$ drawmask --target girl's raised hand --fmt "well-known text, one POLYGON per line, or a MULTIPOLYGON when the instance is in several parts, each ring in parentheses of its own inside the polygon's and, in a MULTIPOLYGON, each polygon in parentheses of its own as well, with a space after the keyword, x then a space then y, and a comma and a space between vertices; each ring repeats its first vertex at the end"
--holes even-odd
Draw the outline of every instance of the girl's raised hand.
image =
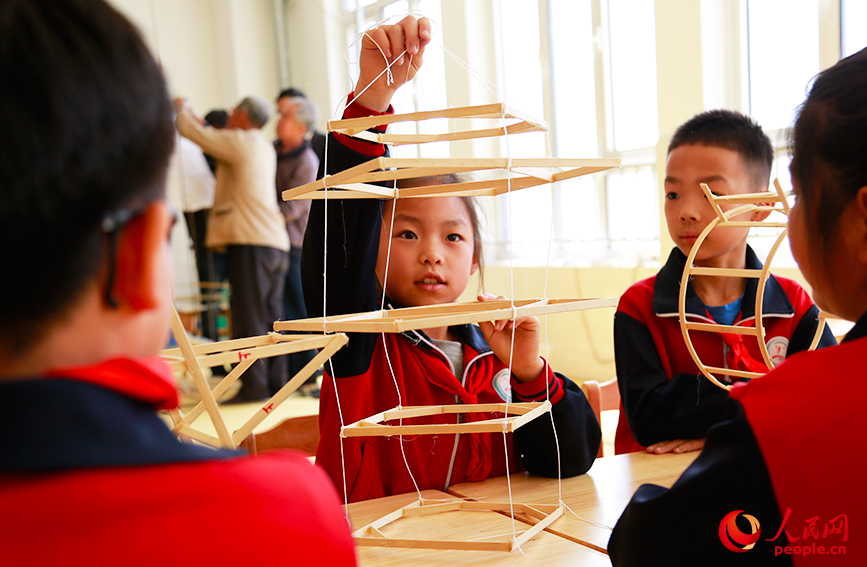
POLYGON ((429 43, 432 33, 430 21, 426 18, 417 19, 413 16, 408 16, 397 24, 378 27, 368 31, 362 39, 360 59, 360 73, 355 88, 356 102, 372 110, 384 112, 388 109, 392 97, 399 87, 413 78, 422 64, 425 46, 429 43), (389 64, 397 59, 397 63, 390 68, 393 81, 388 81, 389 73, 382 73, 387 66, 386 59, 389 64))
MULTIPOLYGON (((539 356, 540 338, 540 324, 538 318, 534 316, 520 317, 514 320, 500 320, 492 322, 480 322, 479 325, 489 345, 496 356, 505 364, 509 364, 511 355, 511 366, 512 374, 519 382, 528 382, 539 376, 545 370, 545 361, 539 356), (512 345, 512 332, 514 328, 514 352, 511 351, 512 345)), ((503 296, 498 297, 491 294, 482 294, 476 298, 481 302, 496 299, 508 299, 503 296)))

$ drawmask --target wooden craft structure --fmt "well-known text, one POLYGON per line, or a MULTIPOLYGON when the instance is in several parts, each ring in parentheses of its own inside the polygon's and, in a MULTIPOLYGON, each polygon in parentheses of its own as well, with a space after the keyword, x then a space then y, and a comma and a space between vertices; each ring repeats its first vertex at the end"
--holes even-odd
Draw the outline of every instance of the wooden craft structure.
POLYGON ((392 547, 512 552, 543 530, 563 514, 563 505, 510 504, 509 502, 476 502, 456 500, 452 502, 436 502, 416 501, 381 518, 352 533, 357 546, 392 547), (390 538, 380 530, 403 517, 424 516, 457 510, 497 512, 509 515, 512 511, 525 514, 531 518, 537 520, 535 524, 517 534, 507 533, 498 538, 505 541, 404 539, 390 538))
POLYGON ((491 158, 403 158, 378 157, 356 166, 313 182, 282 192, 283 200, 302 199, 323 199, 327 199, 414 198, 437 196, 494 196, 518 190, 556 182, 619 167, 620 158, 581 159, 577 158, 527 158, 521 159, 491 158), (384 187, 372 184, 376 182, 425 178, 430 176, 483 171, 499 174, 499 178, 406 188, 384 187))
POLYGON ((442 110, 375 116, 329 121, 327 125, 329 131, 343 134, 376 143, 393 145, 426 143, 441 141, 457 141, 508 135, 531 131, 548 131, 548 122, 536 120, 501 103, 483 105, 451 108, 442 110), (503 126, 485 129, 457 131, 437 134, 394 134, 370 132, 369 129, 400 122, 440 119, 497 119, 499 122, 513 120, 517 122, 503 126))
POLYGON ((429 328, 491 321, 521 317, 616 306, 618 298, 562 299, 543 299, 474 301, 375 311, 356 314, 276 322, 273 328, 278 331, 293 331, 379 333, 383 332, 394 333, 429 328))
POLYGON ((340 433, 341 437, 442 434, 477 433, 510 433, 532 420, 549 411, 552 407, 549 401, 543 402, 517 403, 510 404, 500 403, 397 407, 343 427, 340 433), (494 412, 506 414, 515 414, 515 417, 449 424, 405 425, 383 425, 384 422, 427 416, 449 414, 481 413, 494 412))
MULTIPOLYGON (((717 216, 705 228, 695 241, 687 258, 680 286, 679 301, 679 315, 682 333, 688 350, 699 369, 712 383, 728 391, 732 387, 721 382, 717 377, 724 375, 747 378, 756 378, 764 375, 760 373, 703 365, 693 345, 689 334, 690 330, 755 336, 764 362, 769 369, 774 367, 766 345, 762 314, 764 292, 772 261, 787 232, 787 222, 731 220, 745 213, 766 211, 783 213, 788 216, 790 209, 787 198, 778 180, 774 180, 775 192, 767 192, 719 196, 713 194, 707 184, 700 185, 717 216), (758 279, 756 297, 754 326, 725 325, 691 322, 686 319, 685 305, 688 282, 692 276, 741 277, 758 279), (770 251, 762 269, 738 269, 703 267, 694 267, 694 260, 702 244, 710 232, 717 227, 774 227, 782 229, 770 251), (727 204, 739 205, 725 211, 720 207, 727 204)), ((811 348, 818 344, 824 328, 824 320, 820 320, 811 348)))
POLYGON ((185 415, 178 408, 169 412, 174 424, 173 430, 177 435, 214 447, 236 448, 263 420, 311 376, 323 363, 348 342, 345 334, 322 335, 284 335, 273 333, 262 336, 210 343, 193 346, 187 336, 178 312, 174 310, 172 322, 172 330, 179 348, 163 350, 161 354, 168 361, 175 371, 189 371, 203 400, 185 415), (323 349, 273 396, 239 429, 232 434, 229 433, 216 399, 258 359, 304 351, 313 349, 323 349), (211 390, 201 368, 220 366, 227 363, 238 363, 232 371, 211 390), (203 412, 207 412, 217 432, 217 438, 192 427, 193 423, 203 412))
MULTIPOLYGON (((620 159, 519 159, 503 158, 481 159, 407 159, 380 157, 322 179, 282 193, 283 199, 410 198, 441 196, 493 196, 619 167, 620 159), (489 179, 397 189, 397 181, 484 171, 489 179), (391 188, 373 184, 391 181, 391 188)), ((329 333, 391 333, 604 307, 616 307, 617 298, 571 299, 500 300, 433 305, 274 323, 275 331, 307 331, 329 333)), ((329 122, 329 131, 384 144, 420 143, 461 140, 547 130, 547 124, 527 117, 501 104, 495 104, 436 111, 342 120, 329 122), (436 118, 499 118, 501 127, 434 134, 393 134, 369 132, 369 128, 404 121, 428 120, 436 118)), ((341 437, 497 432, 510 432, 540 415, 550 412, 551 404, 546 403, 488 404, 395 408, 341 428, 341 437), (505 413, 503 418, 455 424, 404 425, 402 419, 444 414, 486 413, 505 413), (400 425, 386 425, 396 420, 400 425)), ((511 533, 508 541, 438 541, 388 538, 379 530, 401 517, 426 515, 453 510, 474 510, 507 513, 515 508, 508 504, 461 502, 431 505, 420 501, 390 514, 354 533, 357 545, 446 549, 513 551, 563 514, 562 506, 516 505, 518 510, 539 521, 516 538, 511 533)))

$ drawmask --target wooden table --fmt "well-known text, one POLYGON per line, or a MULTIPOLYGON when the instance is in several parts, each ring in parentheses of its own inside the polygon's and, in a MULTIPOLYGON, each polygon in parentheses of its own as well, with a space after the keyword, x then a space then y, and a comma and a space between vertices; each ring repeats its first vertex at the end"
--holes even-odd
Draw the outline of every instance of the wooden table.
MULTIPOLYGON (((650 483, 669 488, 700 453, 652 455, 642 452, 597 459, 587 474, 562 480, 562 500, 572 511, 566 510, 563 516, 545 530, 549 532, 605 553, 612 529, 639 485, 650 483)), ((519 503, 556 504, 558 500, 558 481, 521 473, 510 475, 512 500, 519 503)), ((450 487, 449 492, 453 495, 476 500, 508 500, 509 494, 506 477, 497 477, 478 482, 470 482, 450 487)))
MULTIPOLYGON (((585 566, 610 566, 610 560, 606 554, 544 530, 522 546, 521 550, 510 553, 501 551, 465 551, 372 547, 357 547, 358 562, 363 566, 402 566, 482 565, 489 566, 538 565, 544 563, 547 567, 580 565, 585 566)), ((403 518, 383 528, 383 533, 395 538, 446 539, 466 540, 496 535, 508 540, 512 533, 512 519, 495 512, 454 511, 418 518, 403 518)), ((416 492, 349 504, 349 514, 353 530, 357 529, 402 507, 418 500, 416 492)), ((427 500, 455 500, 454 496, 434 490, 425 490, 421 494, 427 500)), ((528 525, 518 521, 515 528, 520 531, 528 525)))

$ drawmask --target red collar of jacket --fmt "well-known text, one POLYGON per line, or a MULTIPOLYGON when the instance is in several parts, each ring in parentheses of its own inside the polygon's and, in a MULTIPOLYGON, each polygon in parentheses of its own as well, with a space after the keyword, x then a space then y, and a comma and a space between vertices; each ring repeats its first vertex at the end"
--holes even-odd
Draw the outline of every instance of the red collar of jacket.
POLYGON ((46 374, 47 379, 70 379, 97 385, 149 404, 156 409, 172 409, 177 407, 179 403, 177 384, 170 367, 162 358, 156 356, 145 358, 120 358, 108 360, 92 365, 79 367, 55 369, 46 374))

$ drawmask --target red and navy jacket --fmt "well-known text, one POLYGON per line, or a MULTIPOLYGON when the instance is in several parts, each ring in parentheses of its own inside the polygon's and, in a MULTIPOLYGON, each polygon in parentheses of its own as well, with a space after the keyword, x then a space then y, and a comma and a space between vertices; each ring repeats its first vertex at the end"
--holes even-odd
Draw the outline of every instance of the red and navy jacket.
MULTIPOLYGON (((453 484, 495 476, 524 468, 532 473, 550 477, 579 475, 589 470, 601 441, 601 430, 583 393, 574 383, 549 369, 527 384, 512 380, 506 366, 492 353, 479 328, 469 324, 450 328, 463 342, 465 370, 456 372, 448 358, 423 332, 413 331, 400 334, 351 334, 349 343, 327 362, 320 397, 320 442, 316 461, 329 472, 339 490, 355 501, 429 488, 443 490, 453 484), (510 396, 512 402, 551 401, 559 448, 560 463, 552 420, 545 415, 521 427, 505 441, 502 434, 477 434, 339 438, 340 427, 398 406, 443 405, 501 402, 510 396)), ((372 199, 350 199, 313 202, 303 246, 302 269, 305 302, 312 317, 372 311, 381 308, 375 273, 383 201, 372 199)), ((383 146, 332 135, 327 151, 328 171, 341 171, 386 152, 383 146)), ((458 419, 477 421, 497 414, 463 415, 452 414, 404 420, 404 423, 457 423, 458 419)), ((350 105, 344 117, 374 114, 350 105)))
MULTIPOLYGON (((657 275, 634 284, 621 297, 615 317, 614 329, 616 370, 621 397, 621 411, 615 439, 615 450, 618 454, 642 450, 648 445, 666 440, 704 438, 710 426, 730 417, 733 410, 728 393, 712 383, 702 375, 686 347, 680 326, 678 305, 680 284, 687 256, 675 247, 666 263, 657 275)), ((773 363, 778 364, 791 354, 809 348, 818 324, 818 311, 807 292, 795 281, 770 275, 765 287, 762 320, 766 334, 766 343, 773 363)), ((726 368, 727 347, 719 333, 691 331, 690 338, 703 365, 726 368)), ((755 304, 758 282, 756 278, 747 278, 743 295, 742 316, 736 325, 751 326, 755 324, 755 304)), ((690 321, 714 323, 707 315, 707 309, 690 284, 687 290, 685 310, 690 321)), ((747 336, 743 342, 754 359, 763 360, 757 340, 747 336)), ((762 269, 762 264, 748 245, 746 252, 746 269, 762 269)), ((825 328, 819 347, 836 344, 831 332, 825 328)))
POLYGON ((279 543, 291 549, 293 565, 355 565, 354 546, 336 494, 326 473, 311 465, 303 454, 286 451, 253 458, 237 451, 217 450, 180 442, 155 411, 177 407, 177 391, 169 367, 159 359, 139 360, 117 359, 91 367, 58 371, 48 377, 0 381, 0 427, 4 439, 0 460, 0 564, 6 566, 87 564, 137 566, 205 564, 232 567, 249 564, 259 542, 279 543), (225 542, 213 539, 219 530, 232 535, 225 542))
POLYGON ((669 490, 652 484, 640 487, 620 518, 609 541, 608 550, 614 566, 643 565, 862 565, 867 564, 867 535, 859 530, 867 503, 862 473, 867 467, 867 436, 863 435, 863 400, 867 395, 867 382, 864 378, 864 361, 867 356, 867 314, 863 315, 839 346, 793 355, 759 380, 736 384, 731 393, 735 409, 733 416, 710 429, 703 452, 669 490), (724 519, 734 511, 739 532, 749 535, 754 531, 741 514, 751 515, 759 522, 760 534, 752 550, 732 551, 722 541, 737 549, 745 546, 734 541, 724 519), (674 539, 676 545, 661 545, 674 539))

